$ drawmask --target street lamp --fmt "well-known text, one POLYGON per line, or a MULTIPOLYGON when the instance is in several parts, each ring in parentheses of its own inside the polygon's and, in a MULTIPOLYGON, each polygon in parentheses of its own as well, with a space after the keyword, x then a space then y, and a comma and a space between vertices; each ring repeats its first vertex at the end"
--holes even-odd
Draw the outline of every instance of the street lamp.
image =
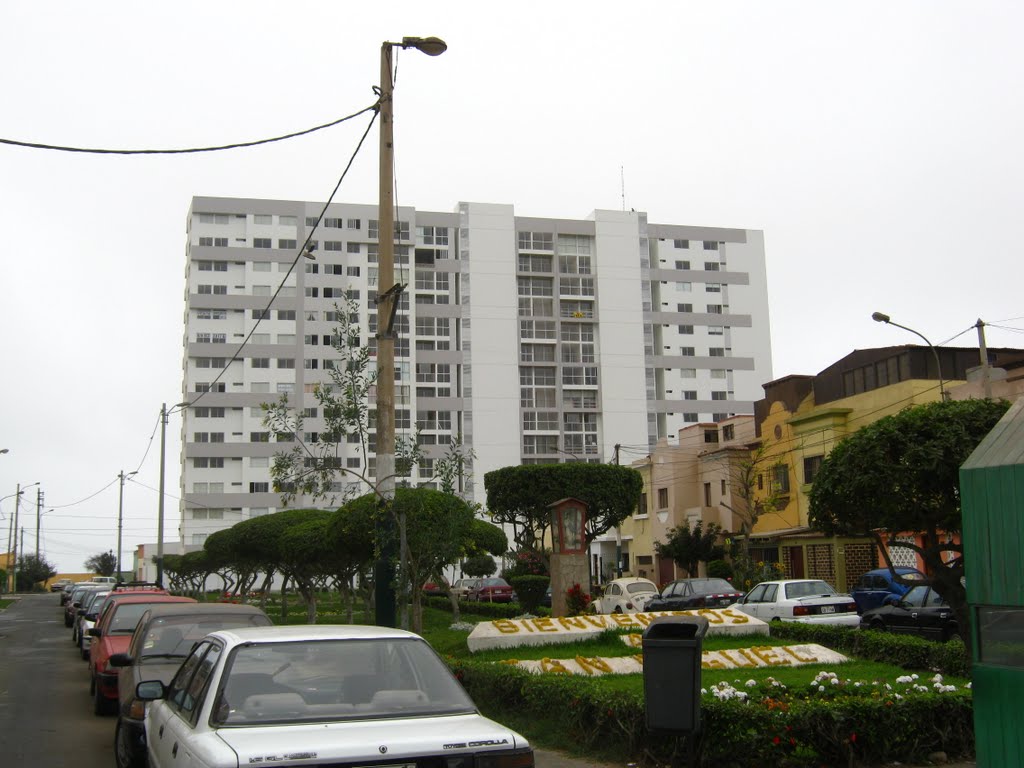
POLYGON ((8 591, 13 592, 17 587, 16 577, 18 554, 18 516, 20 497, 23 492, 29 488, 40 485, 40 481, 23 487, 18 483, 16 487, 15 500, 15 509, 9 530, 9 535, 7 551, 12 559, 8 563, 11 572, 8 576, 8 591), (12 538, 13 540, 13 550, 12 547, 12 538))
MULTIPOLYGON (((394 195, 393 166, 394 160, 392 54, 394 48, 414 48, 430 56, 436 56, 445 52, 448 45, 438 38, 403 37, 400 43, 384 41, 381 48, 379 112, 380 124, 378 236, 378 291, 376 301, 378 308, 376 401, 377 419, 376 472, 378 492, 384 507, 392 506, 395 494, 394 351, 394 322, 403 285, 396 285, 394 278, 394 195)), ((395 596, 389 559, 390 552, 383 551, 374 566, 376 622, 378 626, 396 627, 395 596)), ((391 526, 389 512, 384 515, 386 530, 381 533, 390 533, 391 526)))
POLYGON ((156 563, 156 583, 162 585, 163 568, 164 520, 165 463, 166 437, 166 428, 168 417, 172 412, 186 408, 191 404, 187 401, 173 405, 169 412, 165 403, 162 404, 160 417, 161 423, 161 441, 159 479, 158 502, 158 525, 156 563))
POLYGON ((123 517, 123 490, 126 477, 130 477, 138 473, 135 471, 125 474, 122 469, 118 476, 120 481, 119 494, 119 506, 118 517, 117 540, 116 571, 118 581, 121 581, 121 553, 122 539, 123 517))
POLYGON ((946 399, 939 355, 934 345, 921 333, 913 329, 895 322, 886 314, 877 311, 872 314, 872 319, 877 322, 881 322, 892 325, 912 333, 924 340, 934 355, 937 369, 937 374, 939 379, 940 399, 945 402, 946 399))

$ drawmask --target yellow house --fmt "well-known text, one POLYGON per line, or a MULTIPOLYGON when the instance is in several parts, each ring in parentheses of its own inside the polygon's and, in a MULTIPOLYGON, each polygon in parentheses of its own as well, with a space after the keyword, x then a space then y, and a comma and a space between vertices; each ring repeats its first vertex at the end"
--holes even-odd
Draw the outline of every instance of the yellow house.
MULTIPOLYGON (((851 588, 863 572, 879 566, 874 544, 864 539, 829 538, 811 530, 808 522, 809 496, 815 472, 838 441, 866 425, 911 406, 938 400, 941 393, 964 383, 969 370, 978 364, 978 349, 907 345, 854 351, 815 376, 792 375, 764 385, 766 397, 754 405, 757 433, 763 447, 763 468, 758 473, 756 497, 766 506, 751 535, 751 553, 755 558, 781 563, 788 578, 823 578, 841 591, 851 588), (936 369, 936 355, 941 362, 942 386, 936 369)), ((896 564, 917 565, 912 550, 894 545, 889 551, 896 564)), ((997 356, 1009 350, 989 350, 997 356)))

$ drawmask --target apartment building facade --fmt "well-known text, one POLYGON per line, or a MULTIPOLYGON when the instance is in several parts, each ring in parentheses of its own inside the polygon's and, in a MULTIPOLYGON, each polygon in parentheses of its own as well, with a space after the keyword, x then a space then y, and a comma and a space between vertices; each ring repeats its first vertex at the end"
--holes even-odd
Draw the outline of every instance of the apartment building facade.
MULTIPOLYGON (((396 433, 417 436, 426 460, 402 482, 431 484, 434 462, 459 438, 476 457, 461 490, 473 501, 484 502, 483 474, 516 463, 610 462, 618 444, 652 446, 688 425, 752 413, 762 382, 772 377, 763 235, 760 231, 654 224, 640 212, 596 211, 582 220, 518 217, 510 204, 459 203, 453 212, 430 212, 400 206, 395 215, 395 276, 405 287, 396 321, 396 433)), ((303 442, 318 440, 324 422, 312 390, 327 380, 338 355, 331 344, 339 309, 354 301, 362 343, 375 350, 378 229, 376 205, 331 204, 317 227, 323 203, 196 196, 188 213, 182 397, 193 404, 183 411, 179 534, 183 546, 201 544, 209 534, 245 519, 283 508, 269 477, 274 453, 291 448, 289 436, 269 434, 262 405, 284 396, 305 415, 303 442), (309 236, 317 245, 314 261, 296 257, 309 236)), ((343 445, 344 468, 374 475, 373 455, 364 468, 359 445, 343 445)), ((351 477, 338 477, 337 494, 368 491, 351 477)), ((291 506, 330 505, 299 497, 291 506)))

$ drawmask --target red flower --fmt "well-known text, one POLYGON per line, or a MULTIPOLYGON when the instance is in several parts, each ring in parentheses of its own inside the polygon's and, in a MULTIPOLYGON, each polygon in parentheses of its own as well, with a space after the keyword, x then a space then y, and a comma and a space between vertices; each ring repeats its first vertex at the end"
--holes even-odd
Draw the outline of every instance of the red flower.
POLYGON ((794 738, 790 738, 790 745, 793 746, 796 744, 796 740, 794 738))
POLYGON ((773 739, 773 744, 774 744, 778 745, 781 741, 780 737, 776 736, 773 739))
POLYGON ((850 736, 850 742, 852 743, 856 742, 856 733, 851 733, 850 736))

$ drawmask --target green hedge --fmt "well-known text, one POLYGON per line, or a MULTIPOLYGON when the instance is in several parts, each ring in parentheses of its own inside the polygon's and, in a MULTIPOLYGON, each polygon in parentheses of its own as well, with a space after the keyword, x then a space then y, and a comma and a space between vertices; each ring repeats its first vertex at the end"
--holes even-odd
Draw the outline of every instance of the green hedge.
POLYGON ((814 625, 791 622, 773 622, 771 626, 772 637, 808 643, 817 643, 849 656, 897 665, 907 669, 930 670, 960 677, 970 678, 970 660, 963 642, 957 639, 942 643, 926 640, 915 636, 829 625, 814 625))
MULTIPOLYGON (((886 689, 864 686, 840 695, 832 686, 814 699, 773 699, 770 695, 752 694, 749 701, 721 700, 709 695, 702 696, 703 737, 700 746, 702 766, 779 766, 792 767, 922 761, 931 753, 942 750, 952 757, 972 754, 974 746, 971 695, 966 691, 951 693, 919 693, 901 698, 886 689)), ((682 738, 651 733, 646 728, 643 695, 599 684, 598 680, 578 676, 534 675, 509 665, 455 660, 451 662, 458 677, 485 714, 497 718, 540 718, 561 731, 582 749, 660 764, 670 763, 682 753, 682 738)))
MULTIPOLYGON (((509 619, 524 615, 524 610, 518 602, 505 603, 473 602, 464 600, 459 603, 461 614, 484 617, 490 619, 509 619)), ((449 598, 444 597, 429 597, 424 604, 430 607, 451 612, 452 608, 449 598)), ((542 616, 550 616, 550 609, 540 605, 535 611, 535 615, 542 616)))

